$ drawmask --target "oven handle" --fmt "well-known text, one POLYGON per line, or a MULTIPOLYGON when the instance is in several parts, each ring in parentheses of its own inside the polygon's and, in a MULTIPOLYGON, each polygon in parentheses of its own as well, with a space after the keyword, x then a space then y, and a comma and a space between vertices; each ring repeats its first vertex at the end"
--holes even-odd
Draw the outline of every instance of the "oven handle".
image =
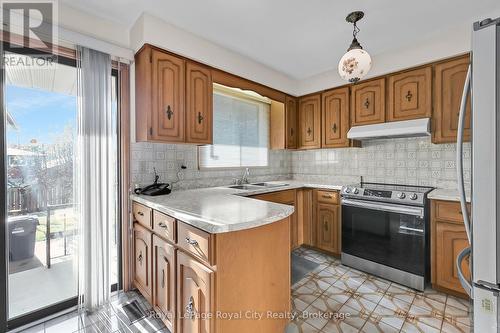
POLYGON ((354 200, 342 198, 342 205, 356 207, 361 208, 365 208, 380 211, 384 211, 404 214, 406 215, 417 216, 423 219, 424 215, 424 209, 420 207, 406 206, 397 205, 381 203, 370 203, 372 202, 354 200))

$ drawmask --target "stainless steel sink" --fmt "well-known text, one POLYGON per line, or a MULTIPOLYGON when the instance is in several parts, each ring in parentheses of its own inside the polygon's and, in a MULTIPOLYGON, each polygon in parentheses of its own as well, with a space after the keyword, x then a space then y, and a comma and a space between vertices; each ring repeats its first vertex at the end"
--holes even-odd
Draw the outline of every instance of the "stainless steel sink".
POLYGON ((241 184, 243 185, 238 185, 228 186, 228 187, 233 189, 250 190, 254 190, 259 189, 259 186, 247 184, 241 184))
POLYGON ((267 187, 271 188, 278 187, 288 186, 290 184, 284 183, 276 183, 263 182, 259 183, 253 183, 252 185, 267 187))

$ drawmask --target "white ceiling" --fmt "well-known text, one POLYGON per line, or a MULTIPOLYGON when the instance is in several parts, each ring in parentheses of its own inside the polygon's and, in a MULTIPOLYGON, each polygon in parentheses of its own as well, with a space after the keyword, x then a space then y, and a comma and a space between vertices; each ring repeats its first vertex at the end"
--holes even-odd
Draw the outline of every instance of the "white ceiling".
POLYGON ((419 1, 397 0, 353 0, 349 1, 329 0, 144 0, 61 0, 66 4, 81 10, 131 27, 140 14, 144 12, 151 14, 192 33, 252 59, 299 80, 307 78, 336 68, 338 61, 352 40, 352 26, 345 22, 345 15, 354 10, 363 10, 366 16, 359 24, 361 31, 357 37, 363 47, 375 57, 379 54, 424 41, 435 33, 451 27, 487 17, 495 17, 500 15, 500 0, 423 0, 419 1))

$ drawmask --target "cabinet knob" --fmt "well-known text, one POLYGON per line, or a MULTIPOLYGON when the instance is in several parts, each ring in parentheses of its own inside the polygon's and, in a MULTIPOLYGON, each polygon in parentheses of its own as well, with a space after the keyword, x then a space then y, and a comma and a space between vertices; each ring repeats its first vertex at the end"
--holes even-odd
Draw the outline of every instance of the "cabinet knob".
POLYGON ((195 313, 194 312, 194 299, 191 295, 188 300, 188 302, 185 308, 186 312, 186 316, 190 318, 192 318, 193 317, 195 313))
POLYGON ((204 118, 201 112, 198 112, 198 118, 197 116, 198 124, 201 124, 204 118))
POLYGON ((333 132, 336 133, 337 129, 337 126, 335 122, 332 127, 333 132))
POLYGON ((168 120, 172 120, 171 119, 174 113, 171 108, 170 105, 168 105, 166 111, 167 116, 168 120))
POLYGON ((185 240, 187 244, 194 246, 198 246, 198 242, 195 240, 193 240, 188 237, 186 237, 185 240))
POLYGON ((368 108, 370 104, 370 102, 368 98, 367 97, 364 103, 365 108, 368 109, 368 108))
POLYGON ((413 95, 412 95, 410 90, 408 90, 407 95, 405 97, 409 103, 410 100, 411 101, 413 95))

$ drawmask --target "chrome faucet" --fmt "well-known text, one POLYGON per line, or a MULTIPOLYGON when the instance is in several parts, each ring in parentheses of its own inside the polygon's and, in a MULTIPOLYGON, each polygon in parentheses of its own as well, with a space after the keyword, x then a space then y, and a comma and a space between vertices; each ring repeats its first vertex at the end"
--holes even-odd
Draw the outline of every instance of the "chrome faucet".
POLYGON ((249 168, 245 168, 245 170, 242 176, 241 181, 242 184, 248 184, 249 182, 248 178, 250 174, 249 168))

